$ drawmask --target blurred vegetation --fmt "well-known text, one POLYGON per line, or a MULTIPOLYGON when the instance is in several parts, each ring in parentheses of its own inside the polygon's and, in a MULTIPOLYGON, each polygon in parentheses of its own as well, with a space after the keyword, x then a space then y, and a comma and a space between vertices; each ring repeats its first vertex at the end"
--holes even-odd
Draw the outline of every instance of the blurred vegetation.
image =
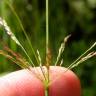
MULTIPOLYGON (((52 55, 52 63, 54 66, 54 61, 56 61, 56 57, 58 53, 58 49, 60 46, 61 42, 63 42, 64 37, 70 34, 72 35, 68 41, 64 54, 63 53, 64 62, 63 66, 67 66, 69 65, 79 56, 87 49, 96 41, 96 0, 49 0, 49 16, 50 30, 49 34, 50 48, 52 55)), ((45 63, 45 50, 46 46, 45 41, 46 36, 45 29, 46 29, 45 22, 45 0, 10 0, 10 5, 11 3, 20 18, 21 21, 32 43, 32 45, 35 51, 38 49, 40 52, 42 58, 42 62, 45 63)), ((96 96, 96 69, 96 59, 95 57, 74 68, 73 70, 79 77, 81 81, 82 89, 82 96, 96 96)), ((4 18, 16 36, 22 44, 27 51, 33 60, 35 58, 34 57, 30 47, 29 46, 27 41, 20 27, 20 25, 16 17, 12 11, 9 7, 9 6, 4 2, 9 0, 7 0, 0 0, 0 16, 4 18)), ((3 49, 2 44, 2 42, 6 42, 11 49, 25 56, 23 52, 21 51, 20 47, 17 46, 14 41, 12 41, 6 33, 1 29, 0 30, 0 38, 1 42, 0 45, 0 49, 3 49)), ((15 70, 20 69, 17 65, 13 63, 9 60, 2 56, 0 56, 0 72, 4 74, 6 72, 10 72, 15 70)), ((96 48, 92 49, 96 51, 96 48)))

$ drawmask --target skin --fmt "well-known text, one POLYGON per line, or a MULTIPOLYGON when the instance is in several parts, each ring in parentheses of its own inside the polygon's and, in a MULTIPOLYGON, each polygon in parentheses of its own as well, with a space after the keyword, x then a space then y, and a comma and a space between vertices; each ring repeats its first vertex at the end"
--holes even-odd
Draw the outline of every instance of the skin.
MULTIPOLYGON (((41 80, 36 77, 37 75, 36 74, 39 76, 44 79, 44 77, 43 77, 40 69, 39 67, 31 70, 33 71, 31 72, 30 72, 27 70, 21 70, 14 72, 11 73, 7 75, 0 78, 0 96, 45 96, 44 91, 45 93, 44 85, 41 81, 41 80), (38 72, 36 73, 35 75, 35 72, 38 72)), ((50 69, 49 73, 50 75, 50 82, 51 82, 49 86, 49 96, 80 96, 81 92, 81 88, 79 79, 78 78, 73 72, 69 70, 70 71, 65 72, 66 68, 61 67, 51 66, 50 69)))

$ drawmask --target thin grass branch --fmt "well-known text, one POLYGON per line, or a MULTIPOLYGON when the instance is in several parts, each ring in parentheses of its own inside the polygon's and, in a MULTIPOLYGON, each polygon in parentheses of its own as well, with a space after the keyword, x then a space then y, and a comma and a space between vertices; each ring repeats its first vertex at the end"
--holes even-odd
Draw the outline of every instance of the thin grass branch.
POLYGON ((66 43, 70 37, 72 35, 68 35, 68 36, 64 38, 64 42, 60 44, 62 45, 60 46, 58 54, 55 64, 56 67, 60 59, 63 52, 64 52, 66 43))
POLYGON ((73 66, 78 62, 80 62, 78 61, 82 58, 89 52, 96 46, 96 42, 88 49, 80 56, 68 67, 68 70, 73 68, 71 67, 73 66))
POLYGON ((92 52, 90 53, 86 56, 82 58, 75 64, 71 67, 71 69, 75 67, 89 59, 93 57, 94 56, 96 56, 96 52, 92 52))

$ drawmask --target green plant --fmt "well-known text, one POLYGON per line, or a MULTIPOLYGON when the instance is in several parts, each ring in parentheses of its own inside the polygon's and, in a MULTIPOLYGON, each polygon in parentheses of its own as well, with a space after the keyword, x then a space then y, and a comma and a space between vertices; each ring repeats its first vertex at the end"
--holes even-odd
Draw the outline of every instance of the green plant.
MULTIPOLYGON (((8 6, 10 7, 17 19, 20 24, 20 26, 22 29, 28 41, 28 43, 30 47, 31 48, 34 55, 36 59, 38 66, 40 66, 40 68, 44 77, 44 81, 43 82, 45 86, 46 91, 45 92, 46 96, 48 96, 48 87, 50 83, 49 77, 50 61, 50 55, 49 44, 48 40, 49 42, 48 38, 49 40, 49 32, 48 28, 49 30, 48 15, 48 0, 46 0, 46 62, 45 66, 47 70, 47 74, 45 74, 43 68, 40 55, 38 49, 37 52, 37 56, 33 49, 32 45, 24 29, 20 20, 18 16, 14 10, 14 8, 9 4, 11 3, 7 2, 8 6)), ((25 58, 24 58, 20 55, 17 54, 11 50, 7 47, 5 49, 9 54, 10 52, 10 55, 8 54, 4 51, 0 51, 0 55, 1 54, 10 59, 21 67, 24 68, 28 68, 31 72, 31 68, 32 68, 30 64, 32 64, 33 67, 35 67, 35 65, 30 57, 22 45, 15 36, 12 32, 11 30, 4 19, 0 18, 0 25, 10 37, 10 38, 14 40, 18 46, 20 46, 26 55, 28 57, 29 61, 25 60, 25 58)), ((70 69, 71 69, 77 66, 81 63, 90 58, 96 55, 96 52, 90 52, 89 54, 89 52, 96 44, 95 42, 89 49, 71 64, 65 71, 66 72, 70 69)), ((70 35, 68 36, 64 39, 64 41, 61 45, 59 49, 58 55, 57 58, 55 65, 56 67, 57 65, 58 63, 61 66, 63 63, 63 59, 61 57, 62 53, 64 52, 65 46, 66 43, 68 38, 70 38, 70 35)))

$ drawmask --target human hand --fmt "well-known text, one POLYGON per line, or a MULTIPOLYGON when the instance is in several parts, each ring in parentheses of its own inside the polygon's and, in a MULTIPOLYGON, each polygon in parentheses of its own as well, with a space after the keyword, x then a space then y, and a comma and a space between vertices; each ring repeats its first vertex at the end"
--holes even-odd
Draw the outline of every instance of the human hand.
MULTIPOLYGON (((31 73, 26 69, 22 70, 21 70, 13 72, 7 75, 0 78, 0 96, 45 96, 45 95, 44 91, 45 93, 44 85, 35 75, 35 74, 31 72, 31 73)), ((64 74, 65 69, 62 67, 51 67, 50 70, 50 74, 51 82, 54 81, 54 82, 50 84, 49 89, 49 96, 80 96, 80 84, 79 80, 75 74, 71 71, 70 70, 65 73, 64 74), (53 80, 57 79, 56 80, 56 81, 53 80)), ((40 69, 39 72, 41 72, 40 69)))

